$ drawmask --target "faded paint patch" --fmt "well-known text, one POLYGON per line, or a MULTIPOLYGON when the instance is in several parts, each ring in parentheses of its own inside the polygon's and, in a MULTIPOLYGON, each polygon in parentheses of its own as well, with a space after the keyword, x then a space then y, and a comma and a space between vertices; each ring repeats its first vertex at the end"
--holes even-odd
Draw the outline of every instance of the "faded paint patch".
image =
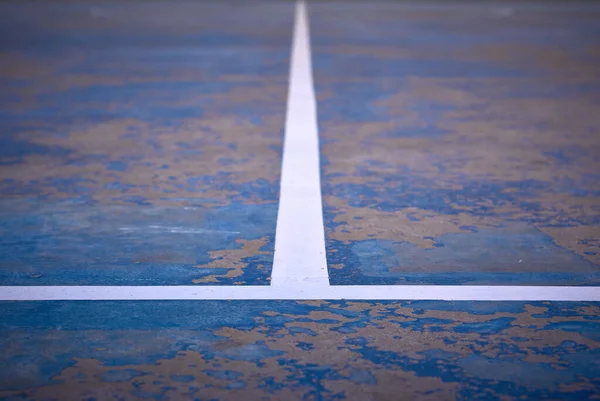
POLYGON ((600 266, 600 226, 581 226, 579 227, 542 227, 540 230, 550 235, 555 243, 562 247, 567 248, 573 251, 594 263, 600 266))
MULTIPOLYGON (((208 282, 212 283, 219 282, 219 278, 227 279, 234 278, 238 278, 243 275, 245 270, 252 259, 260 258, 264 255, 271 255, 271 252, 265 251, 264 247, 268 245, 270 241, 267 237, 256 240, 237 240, 236 242, 242 246, 240 250, 217 251, 210 252, 211 263, 196 266, 201 269, 228 269, 228 271, 224 276, 214 275, 204 277, 200 279, 194 280, 195 283, 200 282, 208 282)), ((258 264, 256 268, 266 270, 266 266, 258 264)), ((243 284, 243 281, 235 283, 237 284, 243 284)))
POLYGON ((14 201, 2 203, 0 234, 3 240, 0 247, 0 281, 14 285, 60 285, 65 283, 83 285, 170 285, 210 282, 230 285, 244 283, 268 284, 273 250, 273 237, 266 237, 263 223, 276 219, 277 209, 275 204, 246 205, 235 202, 225 206, 165 207, 141 205, 135 207, 74 204, 69 202, 49 204, 40 202, 36 211, 32 205, 14 201))

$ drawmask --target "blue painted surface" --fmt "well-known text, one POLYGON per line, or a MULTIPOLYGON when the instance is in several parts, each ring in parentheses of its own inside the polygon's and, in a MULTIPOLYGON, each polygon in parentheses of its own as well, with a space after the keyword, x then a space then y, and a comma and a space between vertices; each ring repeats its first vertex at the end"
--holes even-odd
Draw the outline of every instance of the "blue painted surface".
POLYGON ((6 2, 0 4, 0 84, 3 89, 0 99, 0 285, 70 285, 267 284, 271 268, 278 196, 282 135, 293 16, 293 3, 242 5, 179 2, 176 7, 164 3, 110 2, 102 4, 59 2, 34 5, 6 2))
POLYGON ((67 395, 75 399, 149 398, 158 399, 235 399, 242 396, 252 399, 315 399, 328 400, 351 399, 387 399, 401 393, 408 399, 497 399, 520 397, 536 399, 587 399, 600 391, 600 334, 599 305, 595 303, 449 302, 416 302, 174 301, 146 302, 0 302, 0 340, 2 365, 14 367, 0 372, 0 398, 5 399, 59 399, 67 395))
POLYGON ((183 208, 142 206, 137 207, 63 204, 55 204, 43 207, 34 212, 27 208, 23 213, 19 205, 12 205, 10 215, 2 214, 3 243, 12 250, 0 254, 0 280, 11 285, 60 285, 64 283, 119 285, 127 284, 142 285, 164 285, 189 284, 193 282, 210 282, 232 285, 238 283, 266 284, 272 262, 273 242, 272 235, 265 235, 264 223, 276 219, 276 205, 249 205, 233 202, 227 206, 207 207, 202 204, 183 208), (229 265, 214 263, 215 260, 226 259, 228 254, 234 256, 240 255, 236 265, 230 256, 229 265))
POLYGON ((597 285, 600 281, 600 158, 600 120, 597 110, 600 99, 600 84, 597 73, 600 46, 599 9, 596 4, 535 3, 507 4, 432 4, 373 2, 346 4, 342 9, 334 3, 318 3, 310 5, 315 81, 318 99, 325 226, 331 281, 335 284, 458 284, 597 285))
MULTIPOLYGON (((292 14, 292 3, 242 4, 133 2, 0 4, 0 285, 267 284, 272 261, 292 14)), ((520 6, 516 9, 482 7, 410 6, 396 3, 336 5, 311 2, 315 70, 319 101, 327 249, 334 284, 598 284, 600 193, 595 111, 598 103, 596 12, 520 6)), ((325 301, 232 301, 54 302, 0 302, 0 400, 259 400, 412 400, 535 399, 587 400, 600 394, 600 305, 596 303, 541 302, 325 301)))

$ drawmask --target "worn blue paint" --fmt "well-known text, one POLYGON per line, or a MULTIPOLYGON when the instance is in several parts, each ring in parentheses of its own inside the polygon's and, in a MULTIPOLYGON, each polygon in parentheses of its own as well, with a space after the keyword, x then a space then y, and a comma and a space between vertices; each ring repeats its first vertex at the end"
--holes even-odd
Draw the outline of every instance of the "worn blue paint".
POLYGON ((571 252, 555 245, 549 237, 535 230, 524 231, 507 229, 479 229, 476 236, 465 233, 438 236, 432 249, 423 250, 410 243, 374 239, 362 241, 356 241, 349 245, 334 241, 328 241, 329 247, 339 250, 328 254, 329 263, 346 265, 344 269, 334 271, 336 283, 340 285, 365 284, 463 284, 492 285, 499 282, 519 285, 600 285, 600 274, 594 264, 571 252), (486 271, 469 271, 482 264, 486 271), (568 265, 571 271, 559 271, 568 265), (511 272, 502 271, 507 267, 515 271, 511 272), (546 271, 539 271, 542 264, 546 271))
MULTIPOLYGON (((105 3, 98 5, 45 2, 33 6, 7 2, 0 5, 0 158, 0 285, 267 284, 272 260, 293 3, 275 3, 232 6, 200 3, 105 3)), ((594 12, 520 7, 514 18, 499 17, 487 6, 471 9, 434 5, 421 8, 391 2, 381 5, 311 3, 314 63, 319 100, 325 224, 333 284, 543 284, 598 285, 598 239, 592 230, 600 221, 593 199, 599 197, 594 113, 589 111, 599 85, 586 77, 587 48, 598 44, 594 12), (514 140, 496 172, 469 163, 483 158, 480 149, 497 149, 513 130, 528 141, 514 140), (525 55, 547 44, 560 45, 582 68, 562 68, 560 56, 540 66, 525 55), (564 111, 572 141, 561 143, 563 126, 546 117, 564 111), (559 70, 583 72, 575 82, 551 69, 554 63, 559 70), (591 229, 566 235, 571 244, 551 229, 591 229), (510 165, 540 174, 516 178, 510 165), (504 44, 533 46, 506 55, 504 44), (560 109, 545 103, 559 100, 560 109)), ((583 400, 600 393, 600 312, 598 303, 532 302, 173 301, 99 302, 0 302, 0 399, 194 399, 370 399, 460 400, 513 398, 583 400)))
POLYGON ((506 5, 457 5, 380 2, 373 4, 347 4, 342 12, 330 3, 313 4, 310 8, 315 81, 318 100, 327 256, 332 284, 455 284, 598 285, 600 277, 598 250, 600 233, 600 169, 597 108, 600 90, 597 67, 600 32, 597 23, 600 8, 590 3, 569 7, 559 3, 541 7, 532 3, 506 5))
POLYGON ((17 205, 3 209, 12 211, 11 215, 2 214, 2 225, 3 241, 0 248, 0 283, 14 285, 59 285, 64 283, 84 285, 104 284, 109 285, 153 285, 188 284, 193 280, 212 275, 217 276, 217 284, 232 284, 240 281, 266 285, 270 272, 270 255, 273 251, 273 237, 269 238, 260 249, 261 253, 240 258, 247 265, 239 275, 231 278, 218 277, 227 273, 231 268, 198 268, 211 262, 210 252, 216 249, 230 250, 241 249, 243 245, 235 240, 258 240, 266 235, 260 223, 276 220, 276 205, 245 205, 234 203, 224 207, 189 206, 185 208, 158 208, 140 204, 135 208, 75 205, 71 204, 55 205, 34 212, 29 208, 22 212, 17 205))
POLYGON ((108 3, 102 5, 49 2, 32 7, 6 1, 0 7, 0 65, 0 83, 4 89, 0 101, 0 285, 92 285, 267 284, 271 269, 279 188, 279 171, 294 4, 260 5, 241 13, 231 13, 230 6, 186 3, 174 8, 165 4, 108 3))
MULTIPOLYGON (((335 74, 337 71, 344 70, 345 74, 355 74, 362 77, 381 78, 396 78, 414 75, 429 77, 449 78, 463 75, 465 71, 469 71, 469 77, 474 78, 523 76, 517 70, 499 67, 491 63, 471 62, 459 60, 454 60, 441 57, 434 60, 419 61, 413 60, 379 60, 373 62, 373 56, 355 56, 349 55, 344 57, 334 56, 326 52, 317 52, 315 60, 314 68, 321 73, 335 74)), ((383 93, 378 96, 382 97, 383 93)))
POLYGON ((0 341, 2 366, 21 366, 0 372, 0 395, 38 399, 43 395, 62 395, 76 379, 81 385, 76 391, 90 391, 96 385, 89 375, 96 374, 111 395, 131 394, 134 399, 150 394, 175 399, 193 386, 206 389, 201 394, 219 399, 232 399, 232 390, 240 389, 276 399, 290 391, 298 398, 309 397, 326 400, 355 398, 356 385, 368 391, 409 391, 412 398, 421 398, 430 392, 467 400, 487 395, 489 399, 522 396, 534 398, 584 399, 600 391, 600 367, 598 363, 600 323, 597 319, 598 303, 540 302, 343 302, 304 303, 292 301, 179 301, 115 302, 0 302, 0 341), (351 323, 356 332, 345 332, 338 329, 351 323), (79 360, 99 365, 96 373, 79 360), (444 311, 444 319, 436 318, 438 311, 444 311), (588 318, 582 331, 581 320, 588 318))

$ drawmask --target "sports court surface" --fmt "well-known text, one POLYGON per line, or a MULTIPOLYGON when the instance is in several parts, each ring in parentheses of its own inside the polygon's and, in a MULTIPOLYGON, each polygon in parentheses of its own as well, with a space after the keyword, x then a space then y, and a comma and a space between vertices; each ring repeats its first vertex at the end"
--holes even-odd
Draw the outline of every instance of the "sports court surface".
POLYGON ((547 1, 543 2, 279 1, 13 1, 0 3, 0 400, 512 400, 600 400, 600 3, 547 1))

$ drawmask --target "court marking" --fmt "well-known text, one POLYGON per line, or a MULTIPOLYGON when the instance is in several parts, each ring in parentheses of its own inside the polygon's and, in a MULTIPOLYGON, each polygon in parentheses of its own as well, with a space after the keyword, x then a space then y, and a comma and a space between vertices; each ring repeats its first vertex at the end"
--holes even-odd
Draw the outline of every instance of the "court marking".
POLYGON ((296 2, 294 30, 290 66, 290 72, 281 175, 279 210, 277 219, 274 256, 270 285, 278 287, 287 287, 300 283, 304 286, 329 286, 329 281, 326 257, 320 176, 319 146, 316 104, 312 73, 310 42, 306 5, 303 0, 296 2))
POLYGON ((371 286, 324 286, 299 285, 295 286, 111 286, 14 286, 0 287, 0 301, 39 301, 62 300, 350 300, 431 300, 454 301, 600 301, 600 292, 598 287, 500 286, 426 286, 417 285, 371 286))
POLYGON ((500 286, 468 285, 460 286, 432 285, 381 285, 333 286, 329 284, 325 250, 324 226, 322 213, 316 104, 312 74, 307 13, 305 3, 301 0, 296 5, 295 20, 281 178, 280 201, 275 242, 275 252, 271 285, 267 286, 0 286, 0 301, 100 300, 374 300, 510 301, 600 301, 600 286, 575 287, 571 286, 500 286))

